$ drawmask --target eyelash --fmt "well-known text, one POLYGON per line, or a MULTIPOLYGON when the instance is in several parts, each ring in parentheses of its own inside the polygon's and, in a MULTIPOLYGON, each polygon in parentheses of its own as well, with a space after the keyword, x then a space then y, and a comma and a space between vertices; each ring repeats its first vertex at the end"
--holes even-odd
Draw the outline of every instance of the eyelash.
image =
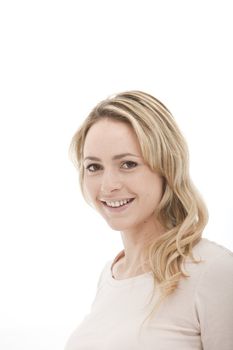
MULTIPOLYGON (((100 164, 96 164, 95 163, 88 165, 85 169, 89 172, 93 173, 99 170, 100 170, 101 165, 100 164), (90 168, 92 167, 98 167, 98 169, 96 170, 91 170, 90 168)), ((128 170, 135 168, 138 164, 136 162, 132 161, 126 161, 122 163, 121 166, 126 165, 124 164, 129 164, 133 165, 132 164, 134 165, 126 168, 122 168, 128 170)))

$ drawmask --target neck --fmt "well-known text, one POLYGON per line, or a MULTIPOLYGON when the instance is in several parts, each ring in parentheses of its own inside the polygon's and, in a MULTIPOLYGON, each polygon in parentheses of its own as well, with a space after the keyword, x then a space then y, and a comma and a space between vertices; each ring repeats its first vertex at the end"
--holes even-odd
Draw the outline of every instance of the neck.
POLYGON ((142 254, 147 246, 154 241, 165 232, 164 228, 157 222, 153 224, 153 227, 139 227, 121 232, 121 235, 124 247, 124 256, 116 264, 114 276, 117 274, 119 278, 124 278, 131 277, 150 271, 150 269, 147 258, 143 260, 142 254))

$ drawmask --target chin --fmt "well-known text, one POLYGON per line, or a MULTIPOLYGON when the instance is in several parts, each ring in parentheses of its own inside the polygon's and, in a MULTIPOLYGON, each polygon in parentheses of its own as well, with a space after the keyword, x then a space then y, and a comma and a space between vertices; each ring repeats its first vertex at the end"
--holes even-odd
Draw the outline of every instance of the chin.
POLYGON ((118 223, 119 224, 111 222, 110 223, 107 219, 106 221, 110 228, 116 231, 120 231, 123 230, 124 225, 123 227, 123 225, 118 223))
POLYGON ((112 230, 119 231, 123 231, 128 229, 133 226, 122 222, 116 222, 110 221, 105 219, 107 223, 111 228, 112 230))

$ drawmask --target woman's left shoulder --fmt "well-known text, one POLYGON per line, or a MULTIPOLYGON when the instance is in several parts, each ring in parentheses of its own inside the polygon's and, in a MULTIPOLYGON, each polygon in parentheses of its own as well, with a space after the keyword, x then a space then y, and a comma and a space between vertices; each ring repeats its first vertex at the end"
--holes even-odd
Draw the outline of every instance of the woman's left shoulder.
POLYGON ((229 280, 233 287, 233 252, 227 248, 215 242, 209 240, 203 237, 200 242, 193 248, 193 253, 194 257, 201 260, 200 266, 199 277, 203 276, 202 281, 206 279, 206 282, 212 282, 216 284, 217 281, 222 282, 229 280))
POLYGON ((207 265, 215 264, 216 261, 226 261, 233 262, 233 252, 227 248, 217 243, 206 238, 202 238, 198 243, 195 247, 194 245, 193 251, 194 257, 200 258, 202 261, 206 262, 207 265))

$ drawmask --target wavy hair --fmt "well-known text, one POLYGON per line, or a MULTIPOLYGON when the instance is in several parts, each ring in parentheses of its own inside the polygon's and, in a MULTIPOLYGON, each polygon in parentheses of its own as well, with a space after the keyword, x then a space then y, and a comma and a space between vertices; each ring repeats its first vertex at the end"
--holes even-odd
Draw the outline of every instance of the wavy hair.
POLYGON ((153 96, 141 91, 129 91, 114 95, 102 101, 94 108, 73 137, 70 147, 70 152, 73 162, 79 168, 81 189, 83 193, 83 149, 86 136, 92 125, 102 118, 109 118, 129 124, 133 129, 138 139, 144 160, 152 170, 158 173, 165 179, 163 195, 155 213, 157 219, 165 229, 165 233, 149 242, 143 251, 141 261, 147 261, 154 277, 154 287, 159 284, 160 296, 157 307, 163 299, 176 290, 181 277, 189 277, 184 268, 184 263, 187 257, 191 257, 194 263, 199 263, 193 256, 192 249, 200 240, 203 231, 208 221, 208 211, 201 196, 191 180, 189 173, 189 156, 186 142, 172 115, 165 105, 153 96))

